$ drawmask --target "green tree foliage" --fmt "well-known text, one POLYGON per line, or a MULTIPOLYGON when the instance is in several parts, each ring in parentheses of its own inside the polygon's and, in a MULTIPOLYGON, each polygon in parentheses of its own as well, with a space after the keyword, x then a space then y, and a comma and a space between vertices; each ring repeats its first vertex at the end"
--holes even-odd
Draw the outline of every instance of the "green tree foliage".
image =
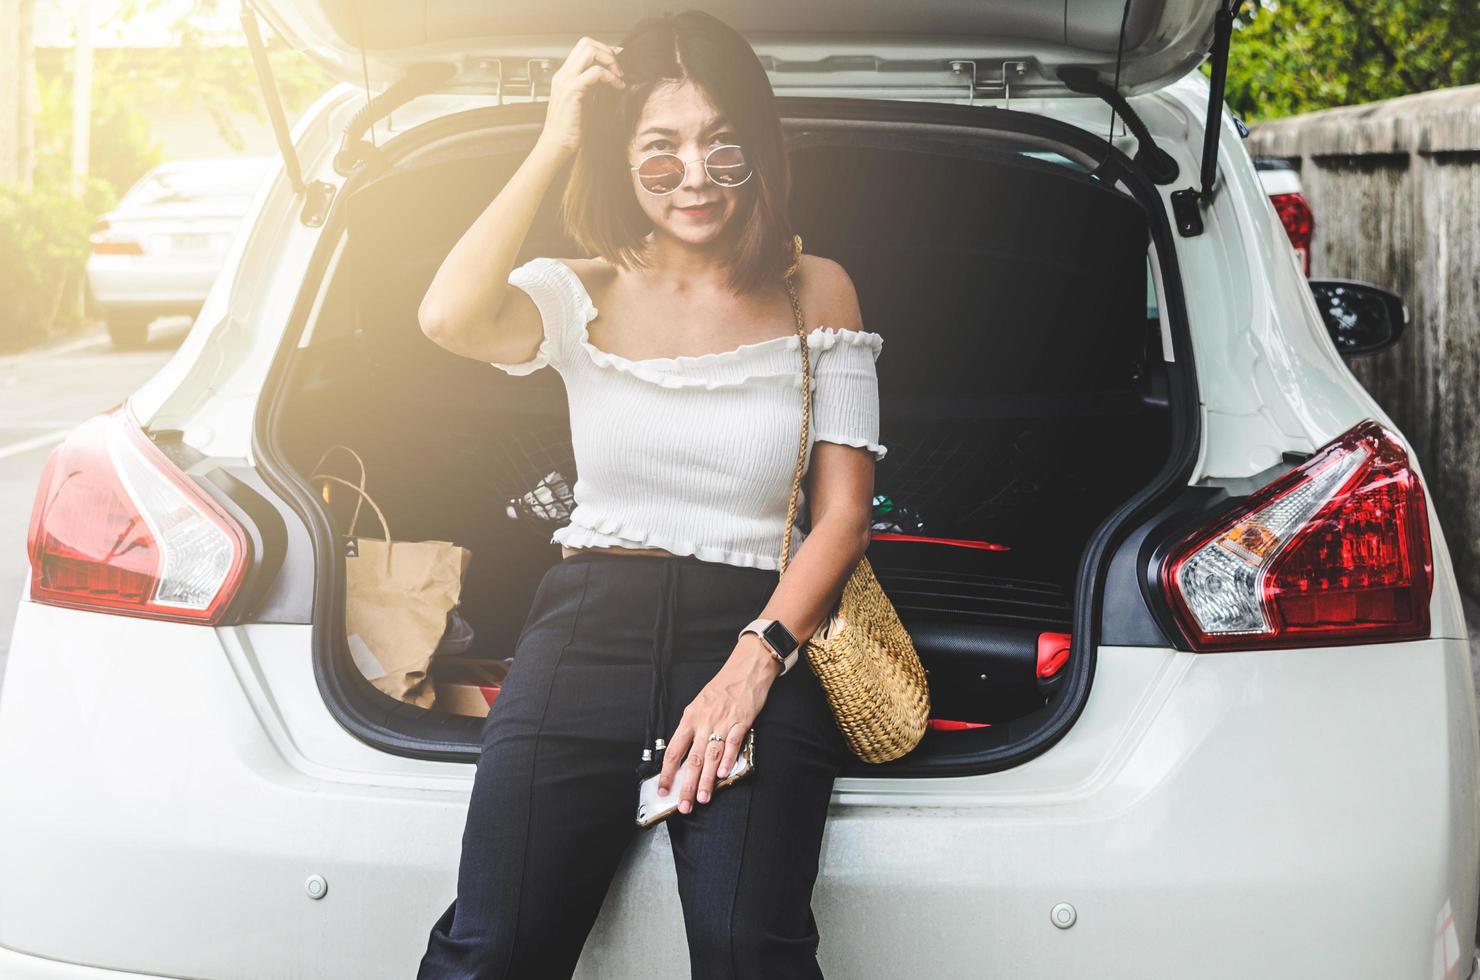
POLYGON ((39 185, 28 191, 0 184, 0 296, 5 296, 5 307, 0 313, 0 351, 16 351, 76 327, 81 319, 72 298, 77 294, 89 247, 89 235, 93 219, 91 211, 67 189, 54 185, 39 185))
POLYGON ((1336 106, 1369 102, 1439 88, 1480 82, 1480 2, 1467 0, 1246 0, 1231 46, 1227 91, 1227 104, 1247 119, 1270 118, 1336 106))
POLYGON ((7 305, 0 313, 0 351, 14 351, 73 331, 87 322, 79 303, 91 229, 97 215, 112 207, 124 191, 162 158, 159 143, 152 137, 147 118, 135 106, 131 88, 105 80, 94 89, 89 138, 90 175, 82 182, 81 195, 74 193, 71 170, 72 114, 70 77, 38 76, 39 110, 35 118, 36 163, 33 187, 28 190, 0 185, 0 295, 7 296, 7 305))
MULTIPOLYGON (((135 100, 127 86, 99 85, 93 95, 89 140, 89 180, 84 202, 94 213, 109 209, 134 182, 163 158, 160 142, 152 136, 147 117, 137 109, 135 100)), ((36 178, 37 184, 65 189, 71 182, 72 92, 70 78, 38 78, 40 110, 36 118, 36 178)))
MULTIPOLYGON (((210 116, 222 141, 240 151, 245 144, 237 122, 245 117, 265 122, 266 114, 259 81, 234 19, 220 16, 221 0, 196 0, 171 24, 175 43, 167 47, 100 49, 94 53, 90 169, 120 195, 161 158, 161 148, 153 138, 147 114, 139 107, 168 106, 173 110, 202 110, 210 116)), ((43 181, 70 171, 72 73, 69 64, 59 70, 39 73, 38 84, 42 111, 38 120, 37 177, 43 181)), ((290 49, 269 31, 264 30, 275 80, 290 120, 332 84, 332 79, 300 53, 290 49)), ((163 4, 164 0, 129 0, 115 14, 125 20, 163 4)))
MULTIPOLYGON (((175 44, 165 48, 117 50, 99 71, 132 90, 136 98, 146 103, 168 103, 178 108, 198 108, 209 112, 223 141, 239 150, 244 145, 234 120, 243 115, 264 121, 266 117, 259 81, 235 18, 221 16, 224 9, 235 10, 239 4, 220 0, 193 0, 172 23, 175 44)), ((263 24, 263 32, 275 81, 290 120, 315 97, 333 85, 333 80, 299 52, 291 50, 263 24)), ((179 6, 166 0, 130 0, 121 5, 118 16, 128 19, 142 9, 179 6)))
MULTIPOLYGON (((89 173, 80 195, 74 194, 71 165, 73 75, 69 58, 53 61, 51 69, 37 70, 39 110, 35 122, 36 163, 32 190, 0 185, 0 297, 0 351, 18 350, 70 332, 85 324, 81 301, 91 228, 97 216, 110 208, 164 154, 143 107, 165 104, 176 109, 205 109, 225 143, 240 149, 244 143, 236 122, 243 117, 266 119, 258 78, 232 19, 218 15, 224 0, 196 0, 174 23, 174 45, 144 49, 100 49, 95 52, 89 139, 89 173), (205 25, 224 23, 231 28, 216 34, 205 25)), ((330 86, 331 78, 265 30, 276 81, 290 119, 330 86)), ((116 15, 127 19, 163 0, 129 0, 116 15)))

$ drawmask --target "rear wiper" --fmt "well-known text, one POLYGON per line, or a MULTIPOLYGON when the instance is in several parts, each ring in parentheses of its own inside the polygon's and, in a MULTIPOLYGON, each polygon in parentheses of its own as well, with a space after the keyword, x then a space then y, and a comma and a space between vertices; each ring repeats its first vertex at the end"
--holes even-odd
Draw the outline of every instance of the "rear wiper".
POLYGON ((1112 85, 1104 80, 1090 67, 1066 64, 1058 69, 1058 77, 1071 91, 1097 96, 1105 102, 1125 121, 1137 140, 1138 146, 1133 161, 1155 184, 1171 184, 1179 175, 1179 168, 1174 158, 1156 145, 1147 127, 1120 92, 1112 85))
POLYGON ((436 90, 457 73, 456 65, 430 62, 415 64, 402 76, 371 98, 356 111, 346 126, 339 149, 332 162, 335 171, 342 176, 350 175, 377 151, 376 147, 364 138, 374 123, 390 115, 392 111, 419 96, 436 90))

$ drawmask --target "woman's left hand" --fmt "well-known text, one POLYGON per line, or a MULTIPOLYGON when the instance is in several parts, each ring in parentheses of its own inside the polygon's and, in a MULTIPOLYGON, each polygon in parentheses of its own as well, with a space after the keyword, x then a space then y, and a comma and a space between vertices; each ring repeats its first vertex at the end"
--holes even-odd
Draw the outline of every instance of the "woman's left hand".
POLYGON ((728 773, 738 759, 747 734, 765 702, 772 682, 780 675, 781 665, 757 635, 748 632, 739 639, 730 657, 685 710, 666 748, 657 790, 665 796, 682 764, 682 790, 679 806, 680 813, 691 813, 695 802, 706 803, 711 799, 718 773, 728 773), (708 739, 712 731, 724 734, 724 741, 708 739))

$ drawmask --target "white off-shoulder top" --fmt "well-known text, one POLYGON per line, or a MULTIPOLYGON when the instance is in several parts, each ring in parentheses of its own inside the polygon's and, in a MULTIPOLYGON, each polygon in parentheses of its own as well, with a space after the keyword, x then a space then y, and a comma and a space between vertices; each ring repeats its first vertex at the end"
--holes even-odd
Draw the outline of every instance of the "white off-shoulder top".
MULTIPOLYGON (((550 540, 572 548, 595 546, 653 547, 714 562, 778 570, 785 519, 800 435, 802 366, 797 332, 715 353, 632 360, 592 345, 587 326, 599 313, 575 270, 561 260, 540 257, 513 270, 507 280, 530 296, 542 315, 544 338, 533 358, 519 363, 490 363, 511 375, 525 375, 545 366, 555 367, 565 381, 577 474, 569 523, 556 530, 550 540)), ((865 448, 879 461, 887 452, 879 442, 879 396, 875 364, 884 339, 874 332, 820 326, 808 333, 813 394, 806 467, 817 440, 865 448)), ((806 536, 799 521, 792 533, 792 557, 806 536)), ((806 514, 805 483, 798 500, 798 515, 806 514)))

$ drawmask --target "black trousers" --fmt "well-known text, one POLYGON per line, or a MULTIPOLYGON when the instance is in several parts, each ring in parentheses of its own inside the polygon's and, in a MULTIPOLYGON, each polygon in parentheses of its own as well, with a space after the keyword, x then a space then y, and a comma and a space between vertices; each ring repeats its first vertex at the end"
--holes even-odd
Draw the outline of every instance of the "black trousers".
MULTIPOLYGON (((503 688, 487 719, 462 844, 455 899, 433 926, 418 975, 421 980, 570 978, 622 855, 635 835, 657 832, 635 827, 641 750, 670 735, 683 711, 733 651, 738 630, 761 612, 779 581, 775 571, 662 555, 619 555, 590 550, 564 559, 541 579, 503 688)), ((818 978, 818 932, 810 904, 832 784, 849 750, 804 654, 793 669, 775 680, 755 721, 755 771, 684 813, 667 818, 694 978, 818 978)))

